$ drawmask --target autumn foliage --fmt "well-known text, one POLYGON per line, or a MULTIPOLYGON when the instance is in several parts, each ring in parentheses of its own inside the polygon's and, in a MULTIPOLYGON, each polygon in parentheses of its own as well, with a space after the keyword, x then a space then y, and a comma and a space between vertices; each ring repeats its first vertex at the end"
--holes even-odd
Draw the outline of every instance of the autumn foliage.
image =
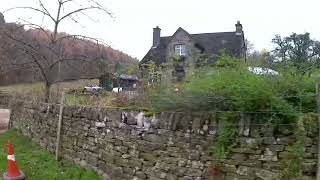
POLYGON ((86 38, 82 36, 72 36, 65 33, 59 33, 58 36, 59 42, 52 48, 50 42, 52 34, 50 31, 41 29, 26 29, 21 25, 12 23, 8 23, 0 26, 0 85, 29 82, 42 81, 43 78, 38 67, 32 59, 33 58, 39 59, 41 65, 48 75, 49 81, 53 83, 57 80, 58 72, 58 65, 52 62, 56 60, 54 54, 59 54, 58 58, 63 58, 64 60, 60 67, 61 71, 60 80, 70 80, 84 78, 94 78, 106 72, 113 72, 115 63, 119 61, 125 66, 131 64, 137 65, 138 61, 137 60, 124 53, 92 39, 86 38), (39 52, 35 57, 27 53, 25 46, 18 45, 20 41, 29 45, 29 44, 39 52))

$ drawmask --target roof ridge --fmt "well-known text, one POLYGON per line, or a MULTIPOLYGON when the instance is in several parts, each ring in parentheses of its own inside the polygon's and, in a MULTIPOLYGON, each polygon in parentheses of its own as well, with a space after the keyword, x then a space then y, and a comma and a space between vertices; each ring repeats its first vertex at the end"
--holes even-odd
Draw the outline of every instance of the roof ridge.
POLYGON ((229 33, 235 33, 235 31, 228 31, 224 32, 219 32, 205 33, 201 33, 189 34, 192 35, 196 35, 209 34, 216 34, 229 33))

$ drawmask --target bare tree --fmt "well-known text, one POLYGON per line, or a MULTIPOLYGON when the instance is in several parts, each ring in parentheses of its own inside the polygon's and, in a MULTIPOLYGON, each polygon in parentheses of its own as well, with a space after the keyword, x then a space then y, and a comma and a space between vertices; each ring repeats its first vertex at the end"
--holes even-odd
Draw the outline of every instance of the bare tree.
POLYGON ((78 71, 87 69, 83 67, 74 66, 73 61, 77 62, 82 61, 84 66, 101 59, 101 54, 98 54, 96 57, 88 56, 84 53, 78 53, 77 51, 73 57, 67 57, 64 51, 66 46, 71 46, 81 41, 85 41, 87 45, 92 46, 89 48, 101 49, 105 43, 98 39, 89 37, 82 35, 68 35, 59 33, 59 30, 61 23, 68 20, 74 23, 79 23, 80 18, 85 16, 93 21, 96 21, 90 15, 90 10, 95 12, 99 11, 112 18, 112 15, 102 4, 95 0, 59 0, 55 1, 57 4, 56 9, 50 10, 49 5, 44 3, 42 0, 38 0, 38 7, 16 7, 6 10, 4 13, 11 11, 20 9, 33 11, 34 12, 49 20, 53 25, 51 30, 52 32, 45 30, 46 29, 43 25, 30 22, 22 19, 22 25, 17 25, 13 28, 0 28, 1 33, 8 37, 9 41, 7 44, 9 48, 15 49, 15 58, 11 57, 9 58, 13 60, 16 59, 16 61, 12 61, 11 67, 20 68, 32 68, 39 71, 45 84, 45 101, 48 102, 50 95, 50 89, 53 84, 62 81, 60 74, 61 63, 68 65, 71 68, 77 68, 78 71), (41 37, 45 37, 45 41, 40 40, 34 41, 30 40, 26 40, 26 37, 21 37, 14 32, 26 26, 37 29, 38 33, 42 35, 41 37), (21 61, 17 62, 17 56, 27 56, 29 61, 21 61), (55 73, 58 67, 58 77, 54 77, 55 73), (69 6, 73 8, 71 10, 67 10, 69 6))

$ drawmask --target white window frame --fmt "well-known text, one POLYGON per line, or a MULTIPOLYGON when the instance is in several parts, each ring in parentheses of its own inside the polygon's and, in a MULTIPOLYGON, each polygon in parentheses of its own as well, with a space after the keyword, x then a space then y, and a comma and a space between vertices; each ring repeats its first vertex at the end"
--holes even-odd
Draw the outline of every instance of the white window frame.
POLYGON ((175 45, 174 46, 174 51, 177 55, 181 56, 185 56, 186 54, 187 49, 186 51, 186 45, 184 44, 177 44, 175 45))

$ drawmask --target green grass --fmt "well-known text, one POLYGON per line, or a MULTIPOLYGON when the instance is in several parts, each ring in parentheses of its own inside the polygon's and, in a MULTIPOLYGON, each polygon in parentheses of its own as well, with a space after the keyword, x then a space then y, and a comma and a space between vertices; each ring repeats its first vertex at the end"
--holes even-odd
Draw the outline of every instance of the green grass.
POLYGON ((15 130, 13 128, 7 132, 0 135, 0 171, 2 175, 7 169, 7 164, 6 143, 9 139, 12 142, 15 156, 19 169, 23 171, 26 175, 26 179, 31 180, 64 180, 90 180, 101 179, 101 177, 97 176, 95 172, 86 170, 68 161, 56 161, 54 155, 49 153, 47 150, 42 149, 37 145, 31 141, 28 137, 24 136, 15 130))
MULTIPOLYGON (((0 86, 0 91, 7 92, 13 94, 14 94, 20 99, 31 101, 38 102, 44 98, 45 87, 43 82, 35 82, 33 83, 27 83, 17 84, 5 86, 0 86)), ((98 84, 98 80, 78 80, 74 81, 57 83, 52 85, 51 90, 51 100, 54 101, 60 101, 59 94, 61 93, 61 89, 64 89, 65 91, 74 90, 81 90, 83 89, 85 85, 92 84, 98 84), (59 90, 58 88, 59 85, 59 90)))

